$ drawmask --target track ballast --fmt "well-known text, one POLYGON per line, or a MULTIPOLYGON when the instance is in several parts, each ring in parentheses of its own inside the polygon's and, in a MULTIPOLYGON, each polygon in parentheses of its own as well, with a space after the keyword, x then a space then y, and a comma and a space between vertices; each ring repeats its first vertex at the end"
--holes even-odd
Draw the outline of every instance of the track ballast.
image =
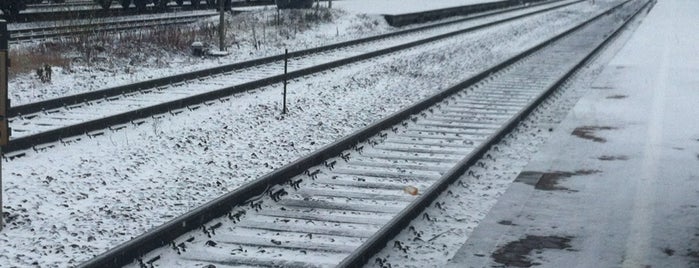
POLYGON ((86 263, 83 267, 99 267, 128 264, 138 267, 190 267, 212 265, 280 266, 289 267, 356 267, 363 264, 395 234, 399 231, 469 166, 477 164, 489 147, 503 136, 588 60, 634 15, 644 8, 648 2, 631 0, 623 4, 478 75, 378 122, 203 206, 86 263), (156 245, 163 245, 158 249, 151 251, 156 245))
POLYGON ((357 40, 289 53, 290 71, 286 76, 281 73, 285 55, 281 55, 142 82, 11 107, 8 112, 10 126, 13 130, 10 142, 3 150, 8 153, 31 148, 37 150, 62 144, 68 144, 72 141, 87 136, 100 135, 106 131, 122 129, 130 124, 140 124, 144 118, 164 113, 176 114, 227 98, 233 94, 320 72, 359 61, 365 60, 431 43, 492 26, 514 21, 518 19, 581 2, 579 1, 561 3, 545 3, 507 15, 500 15, 500 11, 470 18, 357 40), (476 18, 483 18, 484 22, 470 22, 476 18), (462 24, 471 25, 464 29, 462 24), (493 18, 488 15, 500 16, 493 18))

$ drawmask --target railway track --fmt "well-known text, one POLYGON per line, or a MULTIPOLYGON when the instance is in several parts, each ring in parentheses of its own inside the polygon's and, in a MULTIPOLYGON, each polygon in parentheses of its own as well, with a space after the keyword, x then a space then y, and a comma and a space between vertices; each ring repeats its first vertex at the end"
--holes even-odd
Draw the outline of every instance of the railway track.
POLYGON ((46 3, 30 4, 27 5, 27 8, 33 9, 50 8, 64 8, 68 7, 89 6, 93 6, 97 8, 98 4, 92 1, 86 0, 88 1, 66 1, 62 3, 58 3, 51 1, 46 3))
POLYGON ((140 29, 148 27, 158 27, 171 25, 192 23, 200 19, 209 17, 219 14, 214 11, 204 11, 185 14, 157 14, 152 16, 135 18, 131 19, 125 18, 118 20, 112 20, 96 21, 92 20, 78 21, 65 24, 57 22, 44 25, 33 25, 26 27, 22 25, 14 24, 10 25, 8 31, 10 35, 10 43, 16 43, 40 40, 51 38, 73 36, 88 33, 123 31, 133 29, 140 29))
MULTIPOLYGON (((90 0, 84 1, 66 1, 62 3, 58 3, 52 2, 47 3, 31 4, 27 5, 27 8, 34 9, 57 9, 75 7, 83 7, 100 8, 99 4, 95 2, 90 0)), ((243 3, 249 4, 256 1, 234 1, 232 2, 241 2, 237 5, 243 5, 243 3)), ((183 1, 183 5, 187 6, 191 5, 191 1, 183 1)), ((118 8, 122 8, 120 4, 116 1, 114 1, 114 5, 118 8)), ((266 4, 273 4, 273 2, 269 1, 260 1, 266 4)), ((172 5, 170 6, 175 6, 177 2, 173 2, 168 4, 172 5)), ((133 7, 133 3, 129 6, 133 7)))
MULTIPOLYGON (((141 10, 139 10, 131 5, 131 8, 125 9, 118 4, 114 4, 110 9, 106 10, 102 9, 99 5, 82 4, 78 5, 71 5, 57 4, 45 7, 34 8, 30 6, 29 8, 13 18, 13 22, 33 22, 84 19, 96 19, 114 17, 129 16, 147 14, 154 14, 166 12, 192 11, 195 10, 215 10, 203 2, 197 6, 189 5, 187 0, 183 6, 179 6, 173 2, 169 4, 165 10, 154 6, 150 5, 141 10)), ((232 1, 232 7, 258 6, 275 4, 270 0, 247 1, 232 1)))
POLYGON ((502 11, 399 32, 290 53, 290 71, 287 75, 279 74, 284 64, 284 55, 275 56, 179 75, 96 91, 89 92, 25 105, 13 106, 8 110, 10 126, 13 130, 11 140, 3 150, 8 153, 31 148, 38 150, 81 139, 87 136, 102 135, 106 131, 121 129, 131 124, 139 125, 144 122, 143 118, 165 113, 177 114, 184 111, 215 103, 219 99, 241 92, 328 70, 343 65, 407 49, 497 25, 571 5, 581 1, 545 3, 508 12, 502 11))
MULTIPOLYGON (((87 262, 79 267, 208 267, 223 266, 304 267, 359 267, 363 265, 427 206, 470 166, 477 165, 489 148, 504 136, 608 43, 631 19, 649 5, 651 1, 631 0, 622 3, 558 35, 452 87, 425 99, 386 118, 196 209, 87 262)), ((387 245, 400 248, 402 244, 387 245)))

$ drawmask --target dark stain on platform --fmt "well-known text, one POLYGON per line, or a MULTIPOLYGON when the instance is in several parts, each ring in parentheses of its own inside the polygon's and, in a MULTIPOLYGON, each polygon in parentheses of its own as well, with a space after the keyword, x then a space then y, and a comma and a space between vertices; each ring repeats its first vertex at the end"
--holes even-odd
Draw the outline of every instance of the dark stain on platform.
POLYGON ((691 258, 691 264, 696 265, 698 265, 694 267, 699 267, 699 253, 699 249, 688 249, 687 252, 686 256, 690 258, 691 258))
POLYGON ((543 173, 538 181, 535 186, 535 189, 542 190, 550 191, 557 190, 562 190, 574 192, 578 192, 576 190, 572 190, 558 185, 559 180, 579 175, 587 175, 602 172, 598 170, 578 170, 574 172, 567 172, 557 171, 553 172, 543 173))
POLYGON ((573 192, 578 192, 558 185, 559 180, 572 177, 578 175, 588 175, 602 172, 599 170, 578 170, 573 172, 555 171, 548 172, 528 171, 522 171, 514 181, 522 183, 536 187, 534 189, 551 191, 556 190, 563 190, 573 192))
POLYGON ((601 130, 612 130, 616 129, 615 127, 601 126, 582 126, 582 127, 575 128, 571 135, 574 135, 580 138, 591 140, 597 142, 603 143, 606 142, 606 139, 594 135, 596 131, 601 130))
POLYGON ((606 161, 615 161, 619 160, 624 161, 628 160, 628 157, 623 155, 614 156, 605 155, 598 157, 599 160, 606 161))
POLYGON ((543 173, 542 172, 534 171, 522 171, 517 177, 514 182, 519 182, 527 184, 533 186, 535 186, 543 173))
POLYGON ((551 173, 544 173, 539 180, 535 186, 535 189, 551 191, 556 190, 571 190, 565 187, 558 186, 558 181, 563 178, 566 178, 570 176, 568 172, 553 172, 551 173))
POLYGON ((671 256, 673 256, 675 252, 675 250, 671 249, 666 247, 666 248, 663 249, 663 251, 666 255, 671 256))
POLYGON ((498 222, 499 224, 504 225, 512 226, 516 226, 517 225, 512 222, 513 221, 507 220, 502 220, 498 222))
POLYGON ((623 99, 629 97, 626 95, 610 95, 612 96, 608 96, 605 98, 610 99, 623 99))
POLYGON ((568 236, 564 237, 556 236, 541 236, 527 235, 526 238, 511 242, 497 249, 491 256, 495 262, 514 267, 529 267, 541 264, 532 261, 528 256, 534 249, 538 254, 544 249, 567 249, 571 247, 570 243, 573 237, 568 236))

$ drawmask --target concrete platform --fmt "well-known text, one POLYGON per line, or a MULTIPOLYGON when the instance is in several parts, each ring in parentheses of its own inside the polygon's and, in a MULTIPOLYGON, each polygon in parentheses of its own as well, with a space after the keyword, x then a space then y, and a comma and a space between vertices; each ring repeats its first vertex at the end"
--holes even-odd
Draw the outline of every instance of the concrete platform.
POLYGON ((547 144, 533 159, 449 263, 450 267, 699 267, 699 34, 699 24, 696 16, 699 12, 699 1, 685 0, 659 0, 625 46, 605 68, 585 97, 579 101, 547 144))

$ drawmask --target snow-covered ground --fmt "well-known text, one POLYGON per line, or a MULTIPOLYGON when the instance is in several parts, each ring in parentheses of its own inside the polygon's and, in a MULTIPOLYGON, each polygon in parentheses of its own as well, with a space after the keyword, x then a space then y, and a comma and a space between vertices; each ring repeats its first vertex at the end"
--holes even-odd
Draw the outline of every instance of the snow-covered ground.
MULTIPOLYGON (((285 48, 294 51, 420 26, 416 25, 400 28, 390 27, 380 15, 349 11, 342 8, 321 9, 321 15, 332 17, 332 23, 298 23, 299 19, 315 11, 283 11, 284 25, 278 27, 273 25, 277 10, 269 7, 264 8, 227 18, 227 44, 230 55, 216 58, 201 58, 188 56, 189 48, 176 49, 156 47, 146 44, 139 45, 117 42, 105 43, 101 42, 93 46, 74 45, 80 48, 62 48, 52 41, 41 45, 23 44, 17 45, 11 49, 28 51, 18 57, 28 57, 48 51, 60 51, 70 66, 53 66, 52 83, 42 83, 33 71, 19 74, 11 80, 9 96, 15 106, 52 98, 110 87, 227 64, 273 55, 283 54, 285 48), (254 47, 255 40, 259 41, 259 47, 254 47)), ((204 30, 218 24, 218 17, 214 17, 194 26, 204 30)), ((197 35, 194 41, 208 40, 211 45, 217 45, 217 39, 206 36, 197 35)), ((20 28, 39 27, 47 23, 27 23, 20 26, 11 26, 20 28)), ((130 34, 140 36, 154 34, 149 30, 139 31, 134 29, 130 34)), ((416 2, 411 4, 398 5, 419 8, 421 4, 416 2)), ((81 21, 74 21, 67 24, 83 23, 81 21)), ((171 31, 175 29, 156 29, 171 31)))
MULTIPOLYGON (((460 81, 469 75, 563 30, 607 5, 607 1, 597 1, 599 5, 579 4, 548 14, 540 15, 515 23, 506 25, 341 68, 325 75, 302 79, 289 86, 289 115, 280 116, 280 86, 274 86, 234 96, 230 101, 178 115, 148 120, 146 124, 78 142, 69 146, 60 146, 3 163, 3 192, 6 227, 0 234, 0 264, 10 267, 19 266, 63 267, 75 264, 108 249, 265 173, 328 143, 427 95, 460 81)), ((76 75, 57 75, 55 83, 72 84, 108 83, 125 76, 106 71, 92 74, 87 70, 76 75)), ((166 66, 182 71, 192 58, 174 55, 169 59, 147 59, 166 61, 166 66)), ((325 38, 303 38, 306 44, 320 44, 331 41, 336 34, 335 27, 325 25, 325 38)), ((354 32, 357 36, 389 29, 377 20, 377 25, 354 32)), ((145 69, 141 71, 156 76, 169 72, 164 68, 145 69)), ((238 59, 234 57, 208 61, 201 65, 238 59)), ((252 57, 272 53, 249 50, 252 57)), ((27 78, 18 77, 13 84, 28 83, 27 78)), ((347 13, 350 20, 363 16, 347 13)), ((346 23, 350 29, 354 23, 346 23)))
MULTIPOLYGON (((332 16, 333 23, 307 24, 297 22, 312 11, 284 11, 283 16, 287 23, 279 27, 272 26, 276 11, 270 8, 261 10, 227 17, 228 26, 226 43, 231 54, 225 57, 203 58, 189 56, 189 48, 179 50, 170 48, 155 47, 148 44, 124 44, 120 42, 102 43, 78 49, 70 48, 59 50, 70 63, 70 67, 53 66, 52 82, 48 84, 41 82, 34 72, 20 74, 9 81, 10 90, 9 96, 14 105, 22 104, 115 86, 227 64, 266 56, 283 54, 285 48, 294 51, 397 30, 389 26, 382 17, 348 12, 340 9, 323 10, 332 16), (92 49, 92 55, 85 55, 88 48, 92 49), (259 46, 255 47, 254 40, 259 41, 259 46)), ((22 57, 32 57, 33 50, 44 51, 56 50, 59 45, 51 42, 41 45, 22 44, 12 49, 31 51, 22 57)), ((213 17, 193 27, 204 28, 218 24, 218 17, 213 17)), ((153 33, 147 30, 141 32, 134 30, 135 35, 148 35, 153 33)), ((207 38, 199 35, 195 38, 207 38)))

